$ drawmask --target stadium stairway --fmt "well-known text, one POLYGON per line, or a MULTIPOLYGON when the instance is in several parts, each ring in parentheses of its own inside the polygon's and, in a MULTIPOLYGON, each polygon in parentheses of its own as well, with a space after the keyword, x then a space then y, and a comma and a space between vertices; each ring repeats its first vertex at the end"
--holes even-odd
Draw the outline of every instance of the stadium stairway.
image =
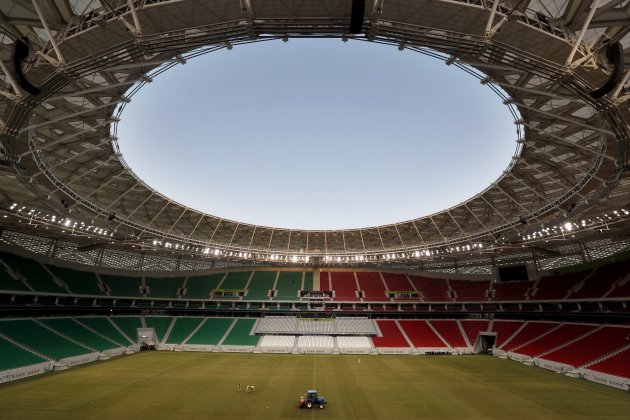
POLYGON ((176 321, 178 317, 174 316, 172 319, 170 324, 166 331, 162 340, 160 343, 164 343, 168 342, 168 339, 172 331, 176 321))
POLYGON ((472 349, 473 345, 472 346, 465 331, 462 324, 461 324, 460 320, 456 320, 457 326, 458 324, 459 331, 464 340, 464 342, 468 348, 468 349, 472 349))
POLYGON ((449 344, 449 343, 444 337, 438 330, 434 324, 429 321, 426 321, 427 326, 431 329, 434 334, 443 342, 445 343, 447 347, 453 348, 453 346, 449 344))
POLYGON ((187 342, 190 338, 194 336, 196 332, 200 329, 207 320, 207 318, 202 318, 198 317, 194 318, 179 317, 174 328, 178 328, 171 332, 171 336, 169 336, 169 339, 172 343, 181 345, 187 342))
POLYGON ((0 333, 0 338, 18 348, 24 352, 15 352, 15 349, 11 349, 11 353, 2 353, 3 357, 1 359, 2 367, 1 365, 0 370, 13 369, 11 368, 26 366, 29 364, 34 364, 46 361, 54 361, 46 355, 40 353, 33 349, 6 335, 0 333), (28 356, 27 354, 34 356, 32 357, 28 356), (17 360, 17 363, 14 361, 17 360))
POLYGON ((495 344, 495 348, 502 350, 504 346, 509 344, 512 339, 517 336, 520 332, 525 326, 527 322, 519 321, 513 321, 495 320, 492 327, 492 331, 497 333, 497 338, 495 344), (505 333, 506 338, 500 337, 500 333, 505 333), (499 345, 499 338, 502 338, 499 345))
POLYGON ((395 322, 402 335, 405 339, 410 347, 414 348, 415 349, 414 345, 412 341, 404 329, 401 325, 398 319, 395 322))
POLYGON ((130 339, 118 328, 116 324, 111 321, 110 317, 76 317, 75 319, 105 337, 116 342, 121 343, 124 347, 128 347, 136 344, 130 339))
POLYGON ((125 343, 120 341, 117 341, 113 340, 97 331, 98 330, 93 329, 88 325, 82 322, 81 321, 81 320, 76 318, 72 318, 72 320, 88 331, 104 340, 108 341, 116 345, 117 348, 126 347, 125 343))
MULTIPOLYGON (((59 329, 49 325, 48 324, 45 319, 34 319, 33 321, 41 326, 58 335, 69 341, 94 353, 100 353, 100 350, 87 344, 81 342, 61 331, 59 329)), ((59 319, 55 319, 55 321, 59 321, 59 319)))
POLYGON ((605 356, 594 362, 582 367, 584 369, 600 372, 609 375, 613 375, 622 378, 630 378, 630 343, 624 347, 616 351, 605 356))
POLYGON ((517 346, 511 347, 509 351, 519 353, 519 349, 526 347, 535 342, 545 338, 551 335, 555 332, 562 327, 563 324, 559 323, 555 325, 551 325, 541 328, 550 328, 540 334, 536 333, 530 336, 530 339, 520 342, 517 346))
POLYGON ((531 342, 512 351, 514 352, 527 355, 531 357, 544 357, 544 355, 573 342, 597 330, 595 326, 567 323, 563 323, 548 333, 540 336, 531 342))

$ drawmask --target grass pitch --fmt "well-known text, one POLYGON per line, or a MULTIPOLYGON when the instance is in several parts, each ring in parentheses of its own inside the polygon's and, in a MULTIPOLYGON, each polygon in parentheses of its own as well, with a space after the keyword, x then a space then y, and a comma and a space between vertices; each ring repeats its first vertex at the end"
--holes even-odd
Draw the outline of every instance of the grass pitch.
POLYGON ((105 419, 141 418, 166 419, 399 419, 569 419, 584 418, 627 419, 630 412, 630 395, 625 392, 580 380, 573 379, 545 370, 487 356, 354 356, 145 352, 46 375, 0 386, 0 419, 44 418, 49 419, 96 418, 105 419), (297 409, 297 400, 308 388, 315 388, 330 401, 325 409, 297 409), (254 384, 257 392, 246 394, 244 386, 254 384), (236 392, 239 382, 244 392, 236 392))

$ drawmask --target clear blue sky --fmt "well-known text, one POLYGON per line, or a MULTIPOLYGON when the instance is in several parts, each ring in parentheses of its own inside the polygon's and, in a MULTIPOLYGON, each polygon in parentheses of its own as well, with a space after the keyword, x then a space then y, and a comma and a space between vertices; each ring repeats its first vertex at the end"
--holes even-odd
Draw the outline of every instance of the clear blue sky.
POLYGON ((286 43, 275 41, 240 46, 199 57, 162 74, 136 94, 123 113, 118 132, 121 152, 134 171, 149 185, 182 204, 231 220, 277 227, 313 229, 355 228, 392 223, 427 215, 462 202, 488 186, 505 170, 516 148, 516 128, 506 106, 487 86, 460 70, 410 50, 400 52, 394 47, 356 41, 291 39, 286 43))

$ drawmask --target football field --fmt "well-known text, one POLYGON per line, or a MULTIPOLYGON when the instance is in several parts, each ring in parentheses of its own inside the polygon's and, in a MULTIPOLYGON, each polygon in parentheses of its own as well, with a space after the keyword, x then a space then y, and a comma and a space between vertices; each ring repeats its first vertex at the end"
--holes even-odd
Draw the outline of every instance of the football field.
POLYGON ((471 419, 627 419, 630 412, 630 394, 622 391, 488 356, 364 356, 144 352, 0 386, 0 419, 69 419, 78 418, 123 419, 127 418, 178 419, 471 419), (329 401, 325 409, 297 409, 298 398, 309 388, 314 388, 329 401), (245 393, 245 385, 255 385, 254 393, 245 393), (237 390, 239 382, 243 388, 242 393, 237 390))

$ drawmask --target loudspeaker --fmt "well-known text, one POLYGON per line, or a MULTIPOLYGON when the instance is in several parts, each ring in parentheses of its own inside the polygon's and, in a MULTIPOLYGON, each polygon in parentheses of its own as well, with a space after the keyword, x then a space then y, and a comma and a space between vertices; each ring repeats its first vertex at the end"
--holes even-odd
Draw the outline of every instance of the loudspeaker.
POLYGON ((350 20, 349 34, 357 34, 361 32, 363 26, 365 7, 365 0, 353 0, 352 3, 351 22, 350 20))
POLYGON ((17 81, 21 88, 28 93, 35 96, 41 92, 41 89, 31 84, 25 77, 22 70, 22 61, 28 57, 29 51, 29 45, 21 39, 16 39, 15 46, 13 52, 13 61, 17 77, 17 81))
POLYGON ((623 76, 624 68, 623 46, 618 42, 606 46, 606 56, 609 63, 613 64, 613 70, 609 78, 605 84, 591 93, 591 97, 594 99, 598 99, 610 92, 620 83, 623 76))

